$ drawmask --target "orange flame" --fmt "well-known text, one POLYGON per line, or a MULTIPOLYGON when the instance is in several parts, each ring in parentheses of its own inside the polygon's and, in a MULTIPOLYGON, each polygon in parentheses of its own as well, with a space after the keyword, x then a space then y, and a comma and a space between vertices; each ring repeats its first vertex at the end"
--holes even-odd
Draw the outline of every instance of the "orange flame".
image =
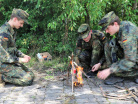
POLYGON ((83 84, 82 73, 83 68, 79 66, 75 69, 77 69, 77 75, 78 83, 80 83, 82 85, 83 84))
POLYGON ((72 65, 72 61, 70 61, 71 66, 72 65))
MULTIPOLYGON (((72 82, 74 83, 74 86, 82 86, 83 85, 82 71, 83 71, 83 68, 79 66, 76 66, 76 68, 71 70, 71 72, 72 74, 76 74, 76 77, 77 77, 77 81, 72 82), (76 74, 76 71, 77 71, 77 74, 76 74), (77 69, 77 70, 76 70, 77 69)), ((72 61, 70 61, 70 63, 72 65, 72 61)))

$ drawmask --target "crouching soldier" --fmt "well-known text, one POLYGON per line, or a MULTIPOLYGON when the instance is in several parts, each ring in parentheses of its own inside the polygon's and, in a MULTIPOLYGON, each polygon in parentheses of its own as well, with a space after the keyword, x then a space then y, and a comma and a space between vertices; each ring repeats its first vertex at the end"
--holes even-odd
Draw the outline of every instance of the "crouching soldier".
MULTIPOLYGON (((99 62, 101 58, 103 55, 104 50, 104 46, 105 38, 104 33, 100 32, 102 31, 96 30, 90 30, 90 26, 87 24, 82 24, 78 29, 79 36, 77 40, 76 47, 75 60, 79 65, 83 67, 84 72, 90 72, 86 74, 91 77, 95 75, 97 74, 93 72, 91 72, 91 70, 92 66, 99 62)), ((102 65, 102 60, 101 63, 102 65)))
POLYGON ((0 27, 0 85, 3 86, 5 82, 11 83, 17 85, 25 86, 26 85, 31 85, 33 81, 34 77, 34 75, 32 71, 22 64, 22 63, 26 63, 30 61, 31 57, 22 53, 21 51, 17 50, 15 43, 15 38, 14 38, 16 34, 15 35, 14 29, 20 29, 18 28, 23 27, 24 22, 28 23, 27 20, 27 19, 29 15, 28 13, 20 9, 13 9, 10 20, 4 24, 0 27))
POLYGON ((103 70, 98 72, 98 78, 105 80, 105 84, 114 84, 118 82, 119 81, 119 82, 124 81, 120 79, 120 81, 118 80, 113 80, 111 76, 114 74, 114 75, 118 76, 132 78, 137 84, 138 82, 138 45, 138 30, 137 26, 132 23, 128 21, 120 21, 119 17, 112 11, 111 11, 103 17, 99 23, 102 27, 102 30, 104 30, 112 36, 115 34, 116 34, 115 44, 118 48, 116 54, 117 58, 114 57, 112 50, 110 46, 110 43, 105 45, 105 55, 107 63, 110 63, 109 68, 103 70), (109 76, 110 76, 108 79, 106 78, 109 76), (114 61, 115 58, 115 63, 114 61))

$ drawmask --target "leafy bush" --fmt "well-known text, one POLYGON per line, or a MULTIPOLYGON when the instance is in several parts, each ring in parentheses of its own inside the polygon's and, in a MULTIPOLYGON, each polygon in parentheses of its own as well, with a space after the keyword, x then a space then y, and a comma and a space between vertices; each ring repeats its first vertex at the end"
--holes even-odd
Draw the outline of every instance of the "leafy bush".
POLYGON ((0 24, 2 25, 5 21, 9 19, 13 8, 20 8, 27 11, 30 14, 28 20, 30 24, 28 25, 24 25, 24 29, 20 29, 19 28, 16 42, 19 49, 26 53, 30 53, 35 55, 35 53, 40 52, 49 51, 52 55, 57 56, 65 56, 65 57, 74 51, 77 34, 76 33, 79 26, 83 23, 89 23, 92 29, 96 29, 96 30, 101 28, 98 24, 99 20, 107 13, 110 11, 115 11, 115 13, 119 16, 121 20, 129 20, 136 24, 137 24, 138 18, 137 14, 138 10, 136 8, 135 4, 137 3, 136 0, 120 0, 118 1, 112 0, 63 0, 1 0, 0 3, 0 24))

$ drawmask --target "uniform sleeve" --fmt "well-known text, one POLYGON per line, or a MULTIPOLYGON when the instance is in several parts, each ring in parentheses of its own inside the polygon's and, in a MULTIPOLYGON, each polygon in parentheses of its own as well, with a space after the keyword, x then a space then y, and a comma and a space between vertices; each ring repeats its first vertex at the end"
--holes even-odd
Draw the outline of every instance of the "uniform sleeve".
POLYGON ((102 66, 105 61, 106 63, 106 59, 104 53, 103 55, 99 62, 102 66))
POLYGON ((79 58, 78 58, 82 48, 82 39, 77 39, 75 52, 75 58, 74 56, 75 62, 79 65, 80 65, 79 58))
POLYGON ((112 73, 120 72, 125 71, 131 71, 131 68, 134 67, 135 63, 136 65, 137 50, 137 43, 138 45, 137 40, 137 38, 130 32, 126 33, 126 31, 125 31, 123 32, 122 33, 122 38, 120 44, 122 47, 124 51, 124 58, 115 63, 111 65, 111 69, 110 67, 112 73))
POLYGON ((25 54, 21 52, 21 51, 16 49, 15 52, 16 50, 16 56, 19 57, 24 57, 25 55, 25 54))
POLYGON ((92 45, 92 49, 93 47, 92 51, 91 60, 91 64, 90 65, 91 67, 96 64, 99 63, 100 57, 101 59, 102 48, 101 41, 100 43, 99 39, 94 39, 92 45))
POLYGON ((11 63, 18 62, 18 58, 17 57, 13 57, 7 52, 3 46, 5 45, 6 46, 8 41, 8 37, 5 37, 5 33, 1 33, 0 36, 0 64, 4 62, 7 63, 11 63))

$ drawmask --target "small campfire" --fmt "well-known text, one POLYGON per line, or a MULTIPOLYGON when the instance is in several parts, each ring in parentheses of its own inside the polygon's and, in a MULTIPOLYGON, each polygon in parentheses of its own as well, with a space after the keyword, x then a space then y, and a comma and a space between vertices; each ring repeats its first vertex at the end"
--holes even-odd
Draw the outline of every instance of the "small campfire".
POLYGON ((83 68, 82 67, 77 65, 77 63, 73 62, 73 58, 69 57, 71 59, 70 64, 72 66, 71 70, 72 80, 72 91, 73 93, 73 88, 76 87, 80 87, 81 86, 82 88, 83 84, 83 77, 82 79, 83 68))
POLYGON ((75 69, 77 69, 77 73, 75 73, 76 75, 77 81, 74 81, 74 85, 75 87, 79 86, 83 86, 83 81, 82 74, 83 68, 79 66, 75 69))

